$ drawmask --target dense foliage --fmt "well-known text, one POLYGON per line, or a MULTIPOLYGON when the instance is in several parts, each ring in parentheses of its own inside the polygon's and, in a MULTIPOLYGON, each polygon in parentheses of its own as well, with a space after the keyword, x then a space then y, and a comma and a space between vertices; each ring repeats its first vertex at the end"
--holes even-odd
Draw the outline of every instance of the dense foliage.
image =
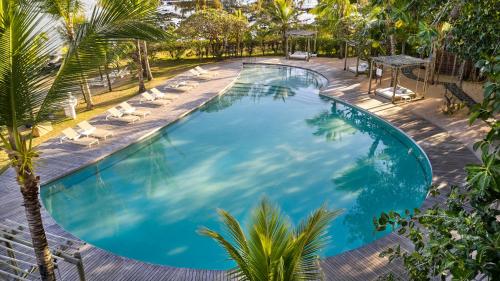
MULTIPOLYGON (((451 187, 445 202, 426 210, 415 209, 412 213, 409 209, 403 214, 395 212, 384 213, 374 222, 378 230, 385 230, 387 226, 398 228, 398 233, 409 238, 415 247, 415 251, 409 252, 403 251, 399 246, 387 249, 381 256, 388 256, 390 261, 401 257, 412 280, 429 280, 434 276, 452 276, 453 280, 471 280, 479 276, 487 276, 494 280, 500 275, 500 148, 500 128, 497 117, 500 112, 500 56, 487 60, 480 60, 477 65, 488 78, 484 88, 484 102, 473 109, 470 119, 471 123, 479 119, 489 125, 490 130, 483 140, 475 144, 474 148, 481 152, 482 164, 470 164, 466 166, 467 176, 467 185, 465 190, 455 186, 451 187)), ((434 187, 430 192, 432 196, 439 196, 441 192, 434 187)))
POLYGON ((212 9, 206 9, 195 13, 182 22, 177 32, 182 35, 194 40, 208 40, 212 53, 216 56, 220 58, 224 52, 224 48, 228 40, 240 40, 243 33, 247 27, 247 20, 236 15, 230 14, 224 11, 212 9))

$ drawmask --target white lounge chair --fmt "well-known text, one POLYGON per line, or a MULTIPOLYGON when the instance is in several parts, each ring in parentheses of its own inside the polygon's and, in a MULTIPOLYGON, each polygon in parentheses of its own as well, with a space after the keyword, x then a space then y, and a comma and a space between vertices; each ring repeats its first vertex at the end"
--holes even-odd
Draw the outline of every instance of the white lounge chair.
POLYGON ((307 60, 309 59, 309 54, 307 52, 297 51, 292 54, 293 53, 289 53, 289 57, 290 59, 307 60))
MULTIPOLYGON (((410 101, 416 97, 416 94, 412 91, 411 90, 401 86, 398 86, 395 93, 394 98, 396 100, 410 101)), ((385 98, 392 100, 394 88, 392 87, 389 87, 385 88, 375 89, 375 93, 385 98)))
POLYGON ((139 118, 141 117, 130 115, 124 115, 124 113, 119 110, 118 109, 113 107, 113 108, 108 109, 107 112, 106 120, 114 120, 121 121, 129 123, 133 123, 141 119, 139 118))
POLYGON ((95 138, 81 135, 71 128, 67 128, 62 131, 63 135, 60 139, 61 144, 62 142, 67 140, 72 143, 84 146, 90 147, 95 144, 99 144, 99 140, 95 138))
POLYGON ((108 138, 114 136, 113 132, 108 130, 97 128, 86 121, 81 122, 76 125, 81 129, 80 134, 89 137, 89 136, 97 138, 106 140, 108 138))
POLYGON ((202 73, 198 71, 194 68, 188 71, 191 75, 199 79, 206 80, 208 80, 212 78, 212 75, 208 73, 202 73))
POLYGON ((132 106, 126 102, 123 102, 119 104, 119 107, 121 107, 122 112, 127 115, 132 115, 142 117, 144 117, 150 114, 151 112, 147 110, 141 110, 136 108, 132 106))
POLYGON ((213 71, 209 71, 204 69, 200 66, 196 66, 194 69, 200 73, 204 75, 208 75, 213 76, 217 75, 218 73, 213 71))
POLYGON ((153 97, 157 99, 172 100, 178 97, 178 95, 173 94, 169 93, 165 93, 161 91, 156 88, 153 88, 149 91, 153 97))
POLYGON ((165 105, 169 102, 165 99, 158 99, 154 96, 150 94, 147 92, 143 92, 141 95, 140 103, 146 102, 147 103, 161 106, 165 105))
MULTIPOLYGON (((364 73, 368 72, 369 64, 365 62, 360 62, 359 64, 357 73, 364 73)), ((351 66, 348 68, 350 72, 356 73, 356 66, 351 66)))
POLYGON ((163 88, 165 90, 171 90, 183 92, 187 91, 197 86, 198 86, 199 83, 192 81, 177 79, 179 80, 173 80, 168 82, 163 88))
POLYGON ((110 76, 117 78, 123 78, 131 73, 130 72, 128 69, 128 67, 123 68, 125 69, 119 69, 121 70, 117 71, 116 70, 111 73, 110 76))

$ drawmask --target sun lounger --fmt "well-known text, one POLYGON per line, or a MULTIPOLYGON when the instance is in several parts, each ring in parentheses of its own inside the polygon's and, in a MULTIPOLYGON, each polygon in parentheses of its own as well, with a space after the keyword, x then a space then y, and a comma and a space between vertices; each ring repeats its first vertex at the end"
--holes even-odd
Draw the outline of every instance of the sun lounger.
MULTIPOLYGON (((399 100, 410 101, 416 97, 416 94, 412 91, 411 90, 401 86, 398 86, 398 87, 394 96, 394 100, 399 100)), ((375 89, 375 93, 385 98, 390 99, 392 100, 393 96, 393 87, 389 87, 385 88, 375 89)))
POLYGON ((187 91, 197 86, 198 84, 197 82, 191 81, 181 80, 177 80, 179 81, 169 81, 169 83, 162 88, 165 90, 172 90, 176 91, 183 92, 187 91))
POLYGON ((165 93, 161 91, 156 88, 151 88, 149 92, 150 92, 152 96, 156 99, 172 100, 178 97, 178 95, 169 93, 165 93))
POLYGON ((67 128, 62 131, 62 132, 64 136, 60 139, 61 143, 66 140, 67 140, 72 143, 84 146, 90 147, 95 144, 99 144, 99 140, 95 138, 84 136, 81 135, 71 128, 67 128))
POLYGON ((140 103, 146 102, 147 103, 162 106, 168 103, 169 102, 165 99, 158 99, 154 96, 150 94, 147 92, 143 92, 141 95, 140 103))
POLYGON ((191 75, 199 79, 207 80, 213 77, 212 76, 212 75, 208 73, 202 73, 193 68, 188 71, 191 75))
POLYGON ((114 136, 114 133, 111 131, 94 127, 90 123, 86 121, 81 122, 76 125, 81 129, 80 134, 81 134, 88 137, 89 136, 97 138, 106 140, 108 138, 114 136))
POLYGON ((289 53, 289 57, 290 59, 307 60, 309 59, 309 56, 307 52, 304 52, 298 51, 296 52, 292 53, 294 54, 289 53))
POLYGON ((118 105, 120 106, 123 113, 127 115, 132 115, 142 117, 144 117, 150 114, 151 112, 147 110, 140 110, 132 106, 126 102, 123 102, 118 105))
MULTIPOLYGON (((369 65, 365 62, 363 62, 359 64, 358 68, 357 73, 364 73, 368 72, 369 65)), ((350 72, 356 73, 356 66, 350 66, 349 69, 350 72)))
POLYGON ((206 70, 199 66, 196 66, 194 69, 200 73, 205 75, 209 75, 214 76, 218 74, 217 72, 210 71, 206 70))
POLYGON ((107 112, 106 120, 114 120, 121 121, 129 123, 133 123, 141 119, 139 118, 141 117, 130 115, 124 115, 124 113, 117 109, 113 107, 113 108, 108 109, 107 112))

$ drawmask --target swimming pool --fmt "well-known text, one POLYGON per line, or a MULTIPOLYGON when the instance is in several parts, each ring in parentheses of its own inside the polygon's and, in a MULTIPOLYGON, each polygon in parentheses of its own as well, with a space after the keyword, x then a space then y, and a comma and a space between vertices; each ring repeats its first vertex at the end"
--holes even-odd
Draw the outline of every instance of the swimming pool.
POLYGON ((372 218, 383 211, 410 209, 421 205, 431 181, 431 168, 425 154, 403 133, 370 114, 335 100, 318 96, 319 88, 327 83, 322 76, 308 70, 279 66, 246 65, 234 86, 223 95, 214 99, 187 117, 167 127, 157 134, 78 171, 44 186, 41 195, 44 205, 58 223, 69 232, 93 245, 120 255, 152 263, 182 267, 213 269, 226 269, 232 265, 221 248, 213 240, 195 233, 199 227, 206 226, 217 230, 221 229, 216 213, 216 208, 225 208, 245 223, 251 209, 265 196, 277 203, 295 223, 325 202, 330 208, 344 208, 344 213, 333 222, 328 230, 332 240, 322 255, 330 256, 365 245, 384 235, 373 231, 372 218))

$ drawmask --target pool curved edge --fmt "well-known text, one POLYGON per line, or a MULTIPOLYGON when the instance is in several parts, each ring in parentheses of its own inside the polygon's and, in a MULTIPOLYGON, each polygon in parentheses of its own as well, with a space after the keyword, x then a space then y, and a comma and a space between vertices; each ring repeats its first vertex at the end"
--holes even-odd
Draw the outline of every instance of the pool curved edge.
MULTIPOLYGON (((95 255, 100 256, 96 258, 106 258, 107 265, 116 264, 116 269, 129 263, 135 263, 135 270, 139 270, 148 271, 155 270, 155 271, 163 269, 162 272, 171 271, 171 273, 163 273, 163 276, 172 276, 181 279, 187 274, 191 276, 198 276, 200 279, 195 280, 212 280, 221 278, 221 276, 225 275, 223 270, 196 270, 185 268, 162 266, 139 261, 125 257, 118 256, 104 250, 92 246, 84 251, 91 251, 93 257, 89 257, 89 259, 96 259, 95 255), (145 266, 141 268, 136 267, 141 265, 145 266)), ((344 261, 338 260, 345 254, 358 256, 362 254, 364 249, 372 248, 366 252, 368 253, 373 252, 373 249, 378 248, 385 248, 395 241, 401 241, 394 237, 398 235, 392 233, 371 243, 346 252, 342 254, 324 258, 322 263, 329 263, 326 274, 334 274, 332 271, 339 268, 339 264, 345 264, 344 261), (334 266, 328 261, 333 261, 334 266)), ((392 127, 400 131, 416 144, 419 149, 424 152, 423 154, 430 163, 429 167, 434 168, 427 154, 421 146, 417 144, 413 137, 406 133, 399 127, 376 114, 362 108, 354 104, 337 97, 333 97, 325 94, 320 94, 326 97, 337 100, 342 103, 352 106, 361 111, 366 112, 375 117, 388 124, 392 127)), ((358 276, 373 276, 375 266, 373 265, 361 264, 363 260, 353 261, 353 266, 357 263, 359 268, 366 268, 370 273, 361 273, 354 271, 350 273, 363 274, 358 276)), ((447 167, 438 164, 437 171, 438 175, 432 175, 437 176, 443 176, 446 171, 442 170, 447 167)), ((328 76, 324 75, 319 72, 309 68, 301 67, 302 68, 320 73, 324 77, 328 80, 328 76)), ((69 174, 83 167, 82 166, 66 173, 65 175, 69 174)), ((63 231, 62 234, 72 237, 72 235, 68 232, 63 231)), ((275 64, 284 66, 297 67, 297 66, 285 64, 275 64)), ((475 156, 469 152, 470 154, 470 159, 475 159, 475 156)), ((131 271, 136 273, 138 272, 131 269, 127 269, 123 271, 131 271)), ((443 131, 442 129, 431 123, 430 123, 439 130, 443 131)), ((45 184, 53 181, 57 179, 49 179, 51 180, 44 183, 45 184)), ((337 280, 351 280, 350 277, 346 279, 334 279, 337 280)), ((103 156, 100 158, 93 161, 95 162, 107 156, 103 156)), ((339 272, 339 276, 347 273, 347 271, 343 273, 339 272)), ((44 210, 44 216, 46 217, 48 213, 44 210)), ((373 280, 366 277, 366 279, 358 279, 361 280, 373 280)), ((428 198, 425 198, 424 203, 428 202, 428 198)), ((94 268, 94 271, 99 271, 99 268, 94 268)), ((98 280, 111 280, 109 279, 95 279, 98 280)), ((117 150, 108 154, 111 154, 119 150, 117 150)), ((64 177, 61 175, 56 178, 64 177)), ((340 69, 336 69, 336 71, 341 71, 340 69)), ((125 273, 121 276, 127 276, 125 273)), ((193 111, 197 109, 193 107, 193 111)), ((450 158, 453 159, 453 154, 450 158)), ((352 280, 357 278, 352 277, 352 280)), ((144 138, 136 140, 139 141, 144 138)), ((152 135, 154 132, 150 132, 152 135)), ((92 164, 90 163, 84 166, 92 164)), ((421 117, 416 117, 421 119, 421 117)), ((56 227, 61 228, 61 226, 56 227)))
MULTIPOLYGON (((319 95, 330 100, 334 100, 347 106, 355 109, 369 116, 373 117, 377 122, 381 122, 387 129, 387 132, 404 143, 410 148, 416 148, 418 155, 422 155, 425 159, 419 159, 418 161, 425 172, 425 182, 431 182, 432 178, 432 166, 424 150, 407 134, 382 118, 358 106, 334 97, 324 94, 323 91, 331 82, 326 76, 319 72, 302 67, 297 67, 289 65, 271 64, 253 63, 249 65, 271 66, 295 68, 302 69, 315 74, 325 80, 321 81, 319 95)), ((181 115, 175 120, 155 130, 148 132, 134 142, 131 143, 121 150, 125 149, 154 137, 159 132, 165 128, 174 124, 180 120, 194 112, 205 105, 206 103, 219 96, 224 95, 228 89, 230 89, 239 78, 239 73, 227 86, 216 95, 181 115)), ((100 161, 120 151, 120 149, 107 155, 95 160, 93 163, 100 161)), ((84 168, 92 164, 90 163, 66 174, 67 175, 84 168)), ((142 260, 136 260, 136 259, 124 256, 124 258, 140 262, 148 263, 149 262, 142 260)), ((63 175, 43 185, 45 186, 65 176, 63 175)), ((368 246, 366 244, 347 251, 347 252, 368 246)), ((114 255, 116 254, 94 245, 93 246, 114 255)), ((180 268, 189 268, 187 267, 178 267, 166 265, 167 267, 180 268)), ((245 67, 246 63, 242 65, 245 67)), ((148 264, 157 265, 153 263, 148 264)))

